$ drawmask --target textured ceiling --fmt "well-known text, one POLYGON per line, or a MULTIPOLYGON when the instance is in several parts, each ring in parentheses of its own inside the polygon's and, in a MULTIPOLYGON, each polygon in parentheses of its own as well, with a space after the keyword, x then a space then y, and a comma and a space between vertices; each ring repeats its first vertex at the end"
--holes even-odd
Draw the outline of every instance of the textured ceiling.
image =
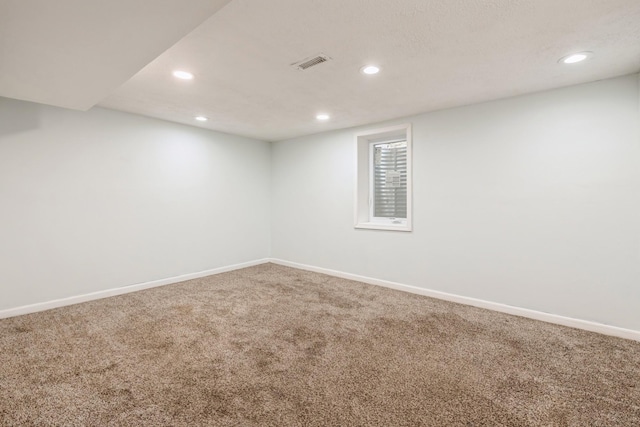
POLYGON ((267 140, 277 140, 440 109, 600 79, 640 71, 640 1, 636 0, 384 0, 235 0, 150 64, 103 102, 103 106, 267 140), (321 52, 334 59, 303 72, 291 68, 289 64, 321 52), (589 50, 596 54, 590 61, 570 66, 558 64, 558 59, 570 52, 589 50), (176 68, 188 69, 197 75, 193 82, 176 81, 169 73, 176 68), (379 75, 366 76, 359 73, 359 67, 370 62, 378 64, 383 68, 379 75), (315 114, 326 111, 332 118, 327 122, 316 122, 315 114), (194 124, 193 116, 203 114, 211 119, 205 124, 194 124))
POLYGON ((0 96, 83 110, 90 108, 226 4, 230 0, 161 0, 0 0, 0 96))
POLYGON ((640 0, 446 0, 234 0, 160 56, 99 104, 106 107, 266 140, 278 140, 456 106, 606 78, 640 71, 640 0), (321 52, 329 55, 333 60, 304 71, 295 70, 290 64, 321 52), (594 51, 593 59, 567 67, 556 62, 565 54, 585 50, 594 51), (173 69, 187 69, 197 76, 191 81, 178 81, 170 75, 173 69), (376 63, 383 69, 379 75, 366 76, 359 73, 360 66, 376 63), (315 114, 326 111, 332 118, 326 122, 315 121, 315 114), (211 119, 202 124, 193 121, 194 115, 205 115, 211 119))

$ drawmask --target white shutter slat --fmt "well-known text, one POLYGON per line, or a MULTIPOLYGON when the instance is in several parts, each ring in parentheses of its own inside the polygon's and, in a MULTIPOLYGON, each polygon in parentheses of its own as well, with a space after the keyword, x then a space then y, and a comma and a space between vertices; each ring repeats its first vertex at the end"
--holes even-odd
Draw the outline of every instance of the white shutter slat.
POLYGON ((407 152, 406 141, 399 141, 392 144, 384 143, 374 145, 375 158, 373 175, 374 187, 373 213, 375 217, 400 218, 407 218, 407 152))

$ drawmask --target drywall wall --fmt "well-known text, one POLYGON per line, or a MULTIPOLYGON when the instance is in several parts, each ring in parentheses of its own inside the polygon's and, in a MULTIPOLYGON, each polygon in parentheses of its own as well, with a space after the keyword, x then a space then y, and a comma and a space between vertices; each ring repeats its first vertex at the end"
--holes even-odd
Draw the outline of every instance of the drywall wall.
POLYGON ((206 270, 267 257, 269 253, 270 144, 263 142, 99 108, 81 112, 0 98, 0 310, 206 270))
POLYGON ((638 77, 634 75, 503 100, 425 114, 382 123, 273 143, 272 257, 298 263, 350 273, 640 331, 640 142, 638 77), (413 124, 413 229, 412 233, 354 229, 355 132, 408 122, 413 124))

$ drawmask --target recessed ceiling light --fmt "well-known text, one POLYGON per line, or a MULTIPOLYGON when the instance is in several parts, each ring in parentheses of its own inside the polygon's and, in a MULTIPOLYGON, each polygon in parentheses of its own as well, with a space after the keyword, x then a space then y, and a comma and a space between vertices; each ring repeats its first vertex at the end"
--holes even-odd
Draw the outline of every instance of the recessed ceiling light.
POLYGON ((204 116, 197 116, 196 115, 195 120, 202 122, 204 122, 208 120, 208 118, 204 116))
POLYGON ((327 114, 318 114, 316 117, 317 120, 321 120, 322 121, 327 120, 331 117, 327 114))
POLYGON ((361 72, 368 75, 377 74, 380 70, 380 68, 374 65, 368 65, 361 68, 361 72))
POLYGON ((560 59, 559 62, 566 64, 572 64, 580 62, 585 60, 591 57, 594 54, 591 52, 578 52, 580 53, 576 53, 568 55, 560 59))
POLYGON ((173 76, 177 78, 186 80, 190 80, 194 78, 194 76, 192 73, 184 71, 178 70, 174 71, 173 72, 173 76))

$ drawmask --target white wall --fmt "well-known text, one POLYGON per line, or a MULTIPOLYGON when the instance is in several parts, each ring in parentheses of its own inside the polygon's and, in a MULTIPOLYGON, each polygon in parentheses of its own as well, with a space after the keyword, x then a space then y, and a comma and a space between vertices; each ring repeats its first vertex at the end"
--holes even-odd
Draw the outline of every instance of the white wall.
POLYGON ((276 258, 521 307, 640 331, 640 124, 638 77, 634 75, 546 92, 406 118, 360 128, 331 132, 273 144, 272 256, 276 258), (410 233, 353 229, 355 155, 353 134, 358 131, 407 122, 413 123, 414 232, 410 233))
POLYGON ((275 258, 627 328, 640 331, 640 118, 638 76, 629 76, 578 86, 270 144, 262 142, 98 108, 85 113, 0 98, 0 310, 221 267, 270 256, 275 258), (408 121, 414 125, 414 231, 410 233, 353 229, 355 155, 353 133, 408 121))
POLYGON ((0 310, 200 271, 263 258, 269 255, 270 144, 263 142, 98 108, 85 113, 0 98, 0 310))

